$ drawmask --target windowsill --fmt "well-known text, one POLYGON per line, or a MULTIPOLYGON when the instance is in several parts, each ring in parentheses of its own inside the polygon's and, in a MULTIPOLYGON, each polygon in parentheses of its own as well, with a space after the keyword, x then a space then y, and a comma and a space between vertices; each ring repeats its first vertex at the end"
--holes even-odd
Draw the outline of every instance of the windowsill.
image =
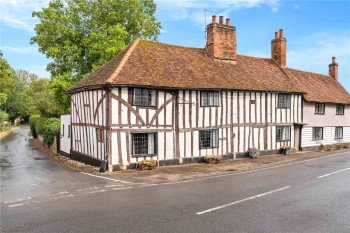
POLYGON ((138 105, 134 105, 134 104, 131 106, 140 107, 138 108, 152 109, 157 109, 157 106, 150 106, 138 105))
POLYGON ((287 140, 276 140, 276 142, 290 142, 292 140, 289 139, 287 140))
POLYGON ((325 140, 323 138, 321 139, 313 139, 310 141, 318 141, 325 140))
POLYGON ((133 153, 132 157, 134 158, 139 157, 150 157, 157 156, 157 154, 138 154, 134 155, 133 153))
POLYGON ((203 147, 199 148, 200 150, 203 149, 215 149, 220 147, 218 146, 216 147, 203 147))
POLYGON ((325 113, 313 113, 316 115, 325 115, 325 113))
POLYGON ((343 116, 345 114, 335 114, 339 116, 343 116))
POLYGON ((292 107, 275 107, 278 109, 290 109, 292 107))
POLYGON ((200 105, 200 107, 221 107, 221 105, 216 105, 204 106, 200 105))

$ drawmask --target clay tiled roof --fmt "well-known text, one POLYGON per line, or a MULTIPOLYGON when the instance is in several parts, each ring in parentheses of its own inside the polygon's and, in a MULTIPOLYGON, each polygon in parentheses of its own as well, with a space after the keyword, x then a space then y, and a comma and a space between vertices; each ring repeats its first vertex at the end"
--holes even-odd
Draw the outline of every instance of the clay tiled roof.
POLYGON ((260 58, 238 55, 236 64, 219 61, 213 61, 208 55, 205 49, 185 47, 144 40, 137 39, 126 49, 93 73, 68 89, 67 92, 74 92, 86 88, 104 85, 132 85, 150 87, 185 89, 223 89, 267 91, 302 93, 303 92, 272 59, 260 58))
POLYGON ((310 72, 304 71, 288 68, 283 68, 283 69, 289 77, 293 79, 293 82, 301 88, 306 93, 304 96, 305 100, 313 102, 336 103, 346 104, 350 104, 350 94, 343 88, 341 84, 332 77, 328 75, 324 75, 310 72))

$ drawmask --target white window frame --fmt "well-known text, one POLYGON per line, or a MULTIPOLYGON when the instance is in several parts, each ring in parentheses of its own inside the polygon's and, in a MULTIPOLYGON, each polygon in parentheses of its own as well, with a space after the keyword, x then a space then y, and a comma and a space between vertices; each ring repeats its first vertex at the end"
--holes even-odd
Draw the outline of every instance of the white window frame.
POLYGON ((276 126, 276 140, 277 142, 281 142, 290 141, 291 139, 291 126, 289 125, 284 125, 282 126, 276 126))
POLYGON ((336 115, 344 115, 345 107, 345 105, 336 105, 336 115))
POLYGON ((323 140, 323 127, 313 127, 312 130, 312 140, 315 141, 323 140))
POLYGON ((343 139, 343 127, 335 127, 335 139, 343 139))
POLYGON ((325 104, 323 103, 315 103, 315 114, 319 114, 324 115, 325 113, 325 104))
POLYGON ((156 105, 156 90, 145 89, 139 88, 134 88, 133 91, 133 97, 132 101, 134 106, 155 107, 156 105))
POLYGON ((152 156, 157 154, 157 135, 158 137, 157 133, 132 133, 132 153, 134 157, 141 156, 148 156, 152 155, 152 156), (136 148, 137 146, 143 146, 143 148, 136 148), (144 143, 144 145, 141 145, 141 143, 144 143))
POLYGON ((220 106, 220 92, 218 91, 201 91, 201 107, 213 107, 220 106))
POLYGON ((278 93, 277 106, 277 108, 290 108, 291 106, 291 94, 278 93))
POLYGON ((219 147, 219 130, 217 129, 212 129, 210 130, 200 130, 199 133, 199 147, 200 149, 217 148, 219 147), (204 141, 205 140, 207 141, 204 141))

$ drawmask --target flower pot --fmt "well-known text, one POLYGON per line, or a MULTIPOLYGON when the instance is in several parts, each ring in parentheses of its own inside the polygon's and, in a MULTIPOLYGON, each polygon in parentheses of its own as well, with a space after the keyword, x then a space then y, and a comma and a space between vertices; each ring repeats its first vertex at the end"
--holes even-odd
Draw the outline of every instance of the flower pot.
POLYGON ((255 159, 259 157, 260 156, 260 152, 256 151, 258 152, 248 152, 250 158, 255 158, 255 159))
POLYGON ((151 170, 156 169, 156 165, 152 166, 145 164, 140 164, 139 167, 139 169, 143 171, 144 170, 151 170))
POLYGON ((285 155, 287 155, 291 154, 292 150, 293 149, 288 148, 286 149, 281 149, 281 153, 285 155))
POLYGON ((216 164, 221 162, 221 160, 212 158, 206 158, 206 162, 209 164, 216 164))

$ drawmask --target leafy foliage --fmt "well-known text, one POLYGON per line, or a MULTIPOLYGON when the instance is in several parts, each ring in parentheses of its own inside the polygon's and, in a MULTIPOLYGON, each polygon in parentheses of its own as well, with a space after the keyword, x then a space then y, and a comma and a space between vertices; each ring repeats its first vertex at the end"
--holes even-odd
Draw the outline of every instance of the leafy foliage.
POLYGON ((53 142, 54 140, 54 136, 58 136, 60 133, 60 119, 58 118, 40 118, 36 120, 35 128, 37 135, 41 135, 43 137, 44 143, 50 146, 53 142))
POLYGON ((161 26, 155 19, 156 4, 151 0, 52 0, 47 7, 42 9, 42 11, 33 12, 33 17, 37 17, 40 21, 35 27, 36 35, 31 38, 31 44, 35 43, 39 45, 39 51, 45 54, 49 58, 53 60, 47 67, 47 70, 51 72, 52 78, 52 87, 57 103, 61 103, 67 111, 69 107, 69 102, 64 92, 68 87, 74 84, 109 60, 122 50, 132 41, 139 37, 151 39, 156 39, 160 32, 161 26))
POLYGON ((37 138, 38 135, 36 129, 36 125, 40 117, 39 115, 32 115, 31 117, 30 115, 29 121, 30 129, 31 133, 34 138, 37 138))

